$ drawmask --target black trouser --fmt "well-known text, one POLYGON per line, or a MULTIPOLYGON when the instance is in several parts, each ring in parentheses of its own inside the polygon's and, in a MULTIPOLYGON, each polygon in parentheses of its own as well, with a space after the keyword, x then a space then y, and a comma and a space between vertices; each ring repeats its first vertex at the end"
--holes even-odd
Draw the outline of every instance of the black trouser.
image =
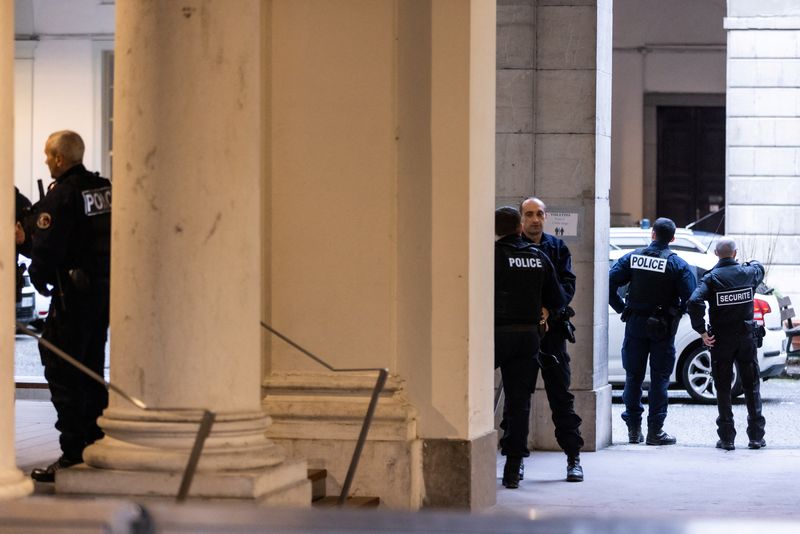
MULTIPOLYGON (((108 403, 108 393, 104 387, 41 345, 40 353, 53 404, 57 412, 56 429, 60 431, 60 445, 65 457, 75 461, 80 460, 85 447, 104 436, 96 422, 108 403)), ((108 285, 80 294, 66 294, 65 307, 61 306, 59 296, 53 296, 48 316, 42 336, 99 375, 103 376, 106 343, 108 327, 108 285)))
POLYGON ((733 333, 724 330, 718 331, 714 329, 715 345, 711 348, 712 370, 716 392, 719 415, 717 419, 718 435, 723 440, 733 442, 736 434, 732 410, 731 386, 734 361, 738 364, 739 373, 745 396, 748 414, 747 434, 750 440, 761 440, 765 432, 765 420, 761 412, 762 405, 760 394, 760 373, 757 360, 755 341, 751 333, 733 333))
POLYGON ((542 377, 555 428, 555 437, 560 447, 569 455, 575 455, 580 451, 584 443, 580 433, 581 418, 574 412, 574 396, 569 390, 571 379, 570 357, 566 349, 566 340, 557 322, 549 325, 549 330, 542 340, 541 351, 556 356, 559 362, 558 366, 551 368, 542 368, 542 377))
MULTIPOLYGON (((539 368, 536 358, 538 351, 539 339, 534 327, 529 331, 507 331, 502 327, 495 327, 495 366, 501 369, 505 398, 503 420, 500 426, 505 431, 501 442, 501 453, 507 456, 529 456, 527 445, 530 411, 530 396, 534 391, 539 368)), ((569 455, 576 455, 584 445, 579 430, 581 420, 574 411, 574 396, 569 392, 564 380, 562 366, 545 367, 542 371, 545 388, 552 410, 552 418, 556 428, 556 438, 561 448, 569 455)))

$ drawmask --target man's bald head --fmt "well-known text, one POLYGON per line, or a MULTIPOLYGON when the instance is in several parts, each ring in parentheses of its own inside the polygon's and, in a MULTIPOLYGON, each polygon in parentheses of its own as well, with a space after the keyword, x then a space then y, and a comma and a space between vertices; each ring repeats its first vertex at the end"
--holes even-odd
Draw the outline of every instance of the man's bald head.
POLYGON ((735 257, 737 248, 734 240, 727 237, 723 237, 718 240, 715 247, 715 251, 716 255, 720 258, 731 258, 735 257))

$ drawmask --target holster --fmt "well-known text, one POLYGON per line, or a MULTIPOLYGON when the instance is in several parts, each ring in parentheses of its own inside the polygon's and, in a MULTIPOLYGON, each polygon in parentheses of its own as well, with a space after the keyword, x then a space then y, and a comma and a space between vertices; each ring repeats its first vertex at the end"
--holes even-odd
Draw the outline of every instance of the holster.
POLYGON ((744 330, 745 334, 750 334, 752 335, 758 349, 763 346, 763 339, 766 334, 766 330, 764 325, 760 324, 754 320, 748 320, 744 322, 744 330))

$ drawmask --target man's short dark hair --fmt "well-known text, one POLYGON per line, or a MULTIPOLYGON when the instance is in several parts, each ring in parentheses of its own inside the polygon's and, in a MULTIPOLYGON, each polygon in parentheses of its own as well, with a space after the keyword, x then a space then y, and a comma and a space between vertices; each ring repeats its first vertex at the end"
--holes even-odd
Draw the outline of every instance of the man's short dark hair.
POLYGON ((662 244, 671 242, 674 236, 676 229, 675 223, 670 218, 658 218, 653 225, 653 232, 655 233, 656 241, 662 244))
POLYGON ((521 221, 521 217, 518 210, 509 206, 503 206, 495 210, 495 236, 504 236, 516 233, 519 227, 521 221))

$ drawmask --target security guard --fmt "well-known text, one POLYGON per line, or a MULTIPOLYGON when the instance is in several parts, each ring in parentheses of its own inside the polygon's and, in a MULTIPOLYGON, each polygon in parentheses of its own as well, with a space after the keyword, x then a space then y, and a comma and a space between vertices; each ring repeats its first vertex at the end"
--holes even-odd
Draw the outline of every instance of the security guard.
POLYGON ((674 239, 675 223, 667 218, 659 218, 654 223, 651 235, 652 241, 648 247, 635 250, 621 257, 609 272, 609 303, 626 324, 622 353, 622 362, 627 374, 623 394, 625 409, 622 416, 628 427, 629 444, 645 441, 641 428, 643 410, 642 399, 642 387, 649 356, 650 360, 650 379, 647 445, 668 445, 676 443, 676 438, 668 434, 662 429, 667 413, 669 379, 675 365, 674 337, 679 320, 696 285, 695 277, 687 263, 673 252, 668 246, 674 239), (629 284, 625 301, 618 294, 619 287, 629 284))
POLYGON ((506 456, 503 478, 503 486, 513 489, 519 486, 521 458, 529 456, 527 441, 529 426, 530 398, 535 386, 540 339, 539 326, 545 327, 542 318, 543 307, 549 310, 556 310, 564 306, 565 298, 559 287, 552 265, 545 254, 521 237, 520 213, 512 207, 502 207, 495 211, 495 223, 497 239, 495 245, 495 368, 500 367, 507 404, 506 418, 507 430, 501 442, 501 453, 506 456))
POLYGON ((729 238, 721 238, 716 245, 715 252, 719 259, 718 263, 704 275, 689 300, 688 309, 693 329, 701 334, 704 344, 710 347, 712 370, 716 392, 719 416, 717 422, 719 439, 715 447, 727 450, 734 450, 735 429, 732 410, 731 388, 733 377, 733 364, 737 363, 745 396, 748 414, 747 431, 750 449, 764 448, 765 419, 761 414, 760 375, 755 348, 763 332, 753 319, 754 311, 753 304, 755 289, 763 280, 765 273, 763 266, 757 260, 741 265, 735 260, 737 251, 735 241, 729 238), (710 329, 705 326, 705 301, 709 302, 710 329))
POLYGON ((541 341, 541 352, 555 356, 559 365, 542 369, 542 377, 555 428, 555 438, 569 458, 577 458, 583 444, 580 429, 581 420, 574 410, 574 396, 569 390, 571 379, 570 357, 566 348, 566 342, 568 338, 574 343, 574 327, 569 319, 575 314, 569 305, 576 291, 576 275, 572 272, 571 255, 569 249, 563 240, 544 232, 544 223, 547 217, 546 204, 541 200, 533 196, 522 201, 519 209, 522 220, 523 238, 531 242, 547 255, 554 267, 559 284, 566 298, 565 306, 555 311, 547 319, 548 329, 541 341))
MULTIPOLYGON (((42 336, 102 376, 103 372, 109 313, 110 232, 111 186, 108 180, 86 170, 83 165, 84 143, 77 133, 66 130, 50 134, 45 146, 46 162, 56 183, 38 206, 29 278, 42 295, 54 295, 42 336)), ((104 436, 96 421, 107 405, 108 395, 106 389, 40 345, 40 352, 57 417, 56 427, 60 432, 61 458, 46 468, 33 470, 31 478, 44 482, 54 481, 56 471, 82 462, 83 448, 104 436)))

